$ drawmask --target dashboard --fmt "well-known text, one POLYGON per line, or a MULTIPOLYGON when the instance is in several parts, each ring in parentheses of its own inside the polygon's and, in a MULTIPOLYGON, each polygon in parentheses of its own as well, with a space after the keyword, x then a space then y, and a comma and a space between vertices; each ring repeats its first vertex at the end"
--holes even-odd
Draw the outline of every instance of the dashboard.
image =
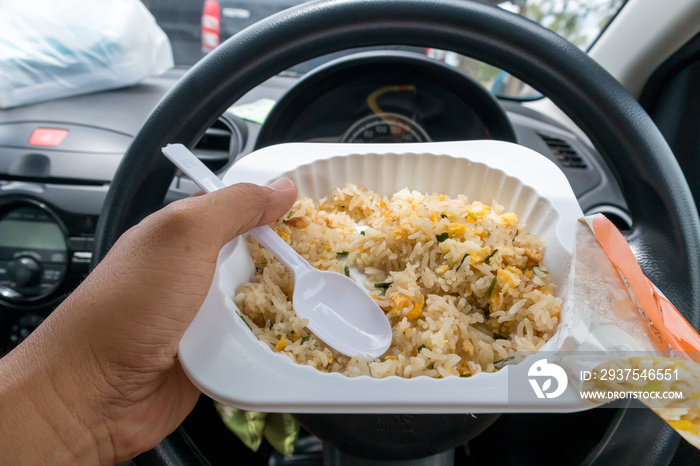
POLYGON ((365 52, 337 60, 329 66, 324 66, 304 78, 276 104, 256 142, 256 148, 287 141, 335 142, 348 143, 389 143, 487 139, 497 139, 516 142, 512 126, 496 99, 477 82, 456 69, 426 57, 407 52, 365 52))
MULTIPOLYGON (((623 198, 613 176, 598 153, 572 131, 517 102, 496 99, 479 84, 455 68, 407 52, 371 53, 343 57, 302 76, 279 75, 265 82, 248 93, 208 129, 194 148, 194 153, 219 174, 229 169, 237 160, 250 155, 257 148, 284 142, 420 142, 494 138, 514 142, 536 151, 556 163, 567 176, 585 213, 605 212, 622 230, 631 227, 631 221, 623 198), (277 102, 265 118, 241 117, 240 106, 277 102)), ((187 70, 178 68, 134 86, 0 111, 0 343, 0 356, 28 335, 85 277, 91 266, 95 230, 110 183, 125 151, 155 105, 187 70)), ((168 203, 196 192, 198 188, 189 180, 177 174, 163 203, 168 203)))

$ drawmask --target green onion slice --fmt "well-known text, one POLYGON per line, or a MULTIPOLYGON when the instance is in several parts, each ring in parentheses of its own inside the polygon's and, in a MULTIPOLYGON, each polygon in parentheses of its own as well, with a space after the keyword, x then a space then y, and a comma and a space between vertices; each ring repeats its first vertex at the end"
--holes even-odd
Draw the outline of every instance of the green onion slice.
POLYGON ((497 282, 497 277, 494 277, 491 282, 489 286, 484 295, 487 299, 490 299, 493 292, 496 284, 497 282))
POLYGON ((237 313, 238 315, 248 328, 252 331, 252 329, 246 320, 241 314, 237 313))
POLYGON ((498 249, 494 249, 492 253, 487 256, 484 261, 487 265, 490 265, 490 260, 498 251, 498 249))
POLYGON ((469 257, 469 253, 465 253, 463 257, 460 262, 460 263, 456 269, 458 272, 459 270, 463 264, 467 257, 469 257))
POLYGON ((503 367, 507 365, 514 360, 514 359, 515 358, 512 356, 505 358, 494 362, 494 367, 498 370, 502 369, 503 367))

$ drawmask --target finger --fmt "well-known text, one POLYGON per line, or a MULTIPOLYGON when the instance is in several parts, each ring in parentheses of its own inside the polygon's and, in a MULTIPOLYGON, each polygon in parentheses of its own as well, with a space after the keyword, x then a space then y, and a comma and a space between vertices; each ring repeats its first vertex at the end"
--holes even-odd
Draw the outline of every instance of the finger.
POLYGON ((268 187, 247 183, 242 183, 230 186, 206 195, 187 198, 174 209, 187 211, 190 221, 198 225, 207 225, 209 231, 219 231, 219 238, 209 238, 218 242, 221 246, 235 237, 257 226, 270 223, 286 214, 296 199, 298 191, 292 181, 286 178, 282 178, 277 180, 268 187))
POLYGON ((204 192, 206 191, 200 190, 194 193, 187 197, 189 198, 198 197, 203 195, 207 193, 204 192))

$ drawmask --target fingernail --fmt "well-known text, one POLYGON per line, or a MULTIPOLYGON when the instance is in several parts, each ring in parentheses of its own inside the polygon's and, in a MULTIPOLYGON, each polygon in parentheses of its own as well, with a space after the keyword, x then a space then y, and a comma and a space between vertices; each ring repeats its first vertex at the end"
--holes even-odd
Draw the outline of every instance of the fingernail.
POLYGON ((284 177, 276 180, 267 186, 277 191, 282 191, 290 189, 294 187, 294 183, 288 178, 284 177))

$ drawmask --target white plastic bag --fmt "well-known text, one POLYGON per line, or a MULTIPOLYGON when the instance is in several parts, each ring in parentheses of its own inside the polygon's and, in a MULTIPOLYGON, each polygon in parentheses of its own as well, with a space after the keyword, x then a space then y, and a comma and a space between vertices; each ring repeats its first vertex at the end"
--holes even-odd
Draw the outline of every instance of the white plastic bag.
POLYGON ((138 0, 1 0, 0 4, 0 109, 80 94, 132 85, 150 76, 160 74, 173 66, 172 50, 168 38, 142 3, 138 0))

